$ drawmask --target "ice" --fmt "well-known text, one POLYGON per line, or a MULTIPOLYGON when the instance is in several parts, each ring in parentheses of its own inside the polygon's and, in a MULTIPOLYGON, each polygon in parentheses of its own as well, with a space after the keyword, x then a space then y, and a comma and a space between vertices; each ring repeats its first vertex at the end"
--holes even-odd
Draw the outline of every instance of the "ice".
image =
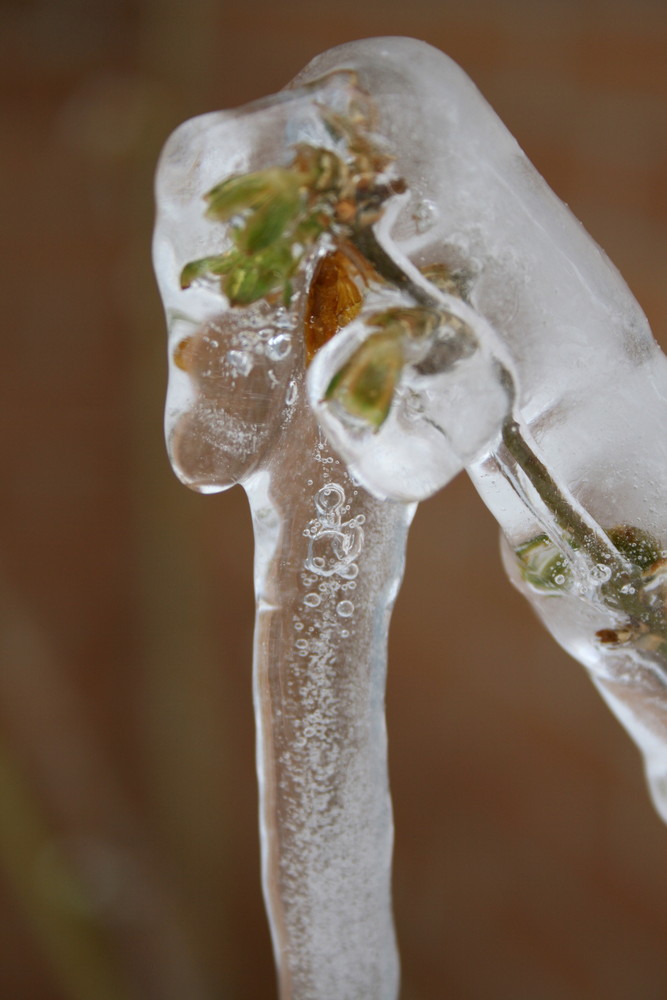
POLYGON ((346 64, 358 70, 360 86, 372 94, 377 110, 376 130, 387 139, 395 155, 395 170, 406 182, 400 205, 390 208, 374 231, 388 257, 407 270, 443 263, 462 277, 460 294, 470 308, 465 319, 476 343, 468 358, 456 361, 447 375, 422 371, 406 353, 387 419, 379 428, 356 418, 354 400, 331 381, 355 366, 375 332, 363 316, 321 351, 312 366, 310 396, 323 427, 358 479, 379 495, 419 499, 445 483, 455 452, 502 528, 504 560, 511 578, 527 597, 557 640, 588 668, 597 687, 643 751, 654 801, 667 820, 667 574, 667 363, 653 339, 645 317, 615 268, 545 183, 464 73, 442 53, 411 39, 376 39, 325 53, 307 69, 304 79, 346 64), (418 415, 406 419, 406 403, 419 385, 418 415), (491 420, 470 418, 478 406, 491 420), (502 390, 513 406, 503 413, 502 390), (445 446, 439 457, 436 427, 445 446))
POLYGON ((406 535, 415 502, 444 486, 465 466, 503 530, 503 556, 508 572, 560 643, 587 667, 606 700, 643 750, 655 802, 667 820, 666 624, 667 364, 651 337, 645 318, 615 269, 538 175, 465 74, 442 53, 410 38, 353 42, 316 58, 283 93, 234 112, 208 114, 183 125, 167 144, 158 173, 155 263, 170 332, 167 437, 173 466, 184 483, 206 494, 241 483, 249 495, 255 532, 256 617, 254 671, 263 881, 283 1000, 395 1000, 399 973, 390 908, 391 811, 387 781, 383 700, 389 615, 401 579, 406 535))
POLYGON ((182 125, 165 147, 157 177, 156 271, 168 318, 170 376, 165 428, 175 473, 191 488, 207 494, 241 483, 249 496, 255 533, 255 582, 257 605, 254 648, 254 676, 263 886, 273 940, 281 1000, 394 999, 398 991, 398 961, 392 916, 390 879, 393 830, 387 774, 384 696, 389 617, 403 571, 405 540, 414 505, 379 502, 358 485, 324 439, 309 407, 305 390, 305 290, 315 259, 304 262, 304 273, 296 276, 289 306, 280 297, 232 307, 213 276, 203 273, 184 289, 179 276, 191 261, 218 254, 232 243, 235 220, 223 224, 205 217, 205 194, 232 174, 289 164, 295 142, 331 143, 319 106, 346 111, 355 89, 347 72, 311 88, 301 89, 233 112, 208 115, 182 125))
MULTIPOLYGON (((407 295, 393 295, 384 289, 369 293, 358 317, 315 357, 309 375, 310 399, 331 443, 345 458, 350 470, 374 495, 407 501, 421 499, 447 484, 462 466, 488 450, 488 441, 499 436, 501 424, 512 402, 498 375, 512 364, 488 323, 461 300, 434 288, 431 295, 443 311, 443 323, 432 338, 407 345, 410 352, 387 419, 376 429, 347 412, 343 406, 323 402, 333 374, 345 366, 372 331, 368 324, 380 309, 409 307, 412 303, 407 295), (463 347, 455 347, 463 335, 463 347)), ((395 259, 401 259, 397 249, 395 259)))

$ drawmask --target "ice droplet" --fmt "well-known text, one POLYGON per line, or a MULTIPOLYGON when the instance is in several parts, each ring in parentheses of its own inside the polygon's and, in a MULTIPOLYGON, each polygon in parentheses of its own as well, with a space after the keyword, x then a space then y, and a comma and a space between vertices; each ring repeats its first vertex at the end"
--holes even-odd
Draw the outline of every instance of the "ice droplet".
POLYGON ((351 601, 347 600, 342 600, 337 606, 337 613, 342 617, 351 617, 354 612, 354 605, 351 601))

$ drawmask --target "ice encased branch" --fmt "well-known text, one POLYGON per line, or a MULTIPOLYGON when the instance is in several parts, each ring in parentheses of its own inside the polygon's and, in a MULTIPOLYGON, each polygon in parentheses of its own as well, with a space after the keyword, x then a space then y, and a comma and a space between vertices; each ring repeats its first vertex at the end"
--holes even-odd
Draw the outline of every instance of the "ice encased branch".
POLYGON ((232 225, 214 225, 204 215, 206 193, 230 176, 289 164, 299 141, 321 146, 331 142, 323 121, 322 106, 345 112, 351 91, 350 72, 233 112, 208 115, 183 124, 165 147, 157 179, 156 269, 168 321, 170 377, 165 425, 170 455, 176 474, 190 487, 207 494, 241 482, 249 497, 255 532, 255 618, 254 674, 263 884, 283 1000, 362 997, 372 1000, 394 1000, 398 991, 398 962, 391 909, 390 873, 393 831, 387 772, 384 695, 389 617, 402 574, 406 534, 415 505, 377 501, 352 478, 320 433, 306 398, 304 328, 306 288, 315 260, 307 260, 295 279, 291 303, 256 301, 244 308, 232 307, 217 282, 204 275, 185 289, 178 277, 190 261, 218 255, 233 244, 232 225))
MULTIPOLYGON (((174 468, 187 485, 208 493, 242 482, 250 498, 257 540, 255 674, 264 881, 283 998, 395 997, 397 963, 390 912, 389 871, 391 828, 382 701, 388 617, 402 571, 404 542, 413 507, 376 501, 358 483, 383 496, 417 500, 446 484, 464 463, 505 532, 507 568, 558 640, 589 668, 604 695, 643 749, 658 806, 667 814, 664 655, 653 633, 641 633, 603 648, 596 633, 623 634, 623 604, 609 602, 608 528, 629 525, 664 543, 666 368, 642 314, 618 274, 537 174, 466 76, 440 52, 411 39, 373 39, 344 46, 317 58, 283 94, 237 112, 205 116, 181 127, 166 147, 158 180, 159 219, 155 247, 156 265, 170 328, 170 384, 166 430, 174 468), (304 256, 289 304, 255 300, 247 309, 235 308, 199 264, 187 289, 177 279, 184 266, 233 249, 234 227, 216 227, 204 216, 202 197, 227 177, 289 166, 298 144, 331 149, 323 106, 344 115, 351 88, 369 94, 376 111, 372 129, 395 157, 396 196, 370 239, 356 241, 393 272, 382 287, 372 283, 358 318, 314 359, 311 384, 313 406, 351 471, 329 450, 305 401, 304 304, 318 250, 304 256), (414 342, 388 419, 376 434, 364 430, 324 403, 328 381, 374 329, 378 313, 394 306, 398 313, 426 300, 445 316, 435 356, 414 342), (567 561, 571 583, 551 591, 532 586, 516 555, 543 533, 567 561), (461 280, 460 297, 431 285, 428 271, 443 267, 461 280), (463 328, 473 349, 451 352, 463 328), (583 546, 563 526, 573 512, 583 546)), ((664 585, 659 570, 642 581, 643 593, 659 618, 664 585)), ((285 291, 294 275, 283 259, 280 277, 285 291)))
POLYGON ((348 418, 327 396, 326 387, 372 331, 363 316, 320 353, 311 371, 311 399, 321 422, 354 473, 378 495, 420 499, 447 482, 452 453, 466 465, 479 492, 503 528, 506 567, 557 640, 589 669, 596 685, 642 749, 656 805, 667 819, 667 660, 664 641, 667 586, 663 562, 667 540, 667 361, 654 341, 644 315, 615 268, 541 178, 464 72, 440 52, 411 39, 377 39, 344 46, 320 57, 306 70, 305 79, 344 64, 358 71, 360 84, 372 94, 379 114, 377 127, 390 144, 407 191, 375 231, 385 253, 417 272, 441 264, 462 276, 468 309, 441 298, 444 307, 464 318, 481 346, 476 356, 440 372, 421 373, 418 365, 406 363, 388 419, 377 432, 348 418), (540 588, 528 583, 515 554, 523 544, 544 534, 551 540, 571 568, 568 587, 540 588), (657 542, 656 565, 640 572, 635 564, 623 578, 626 555, 610 546, 607 531, 629 528, 657 542), (498 341, 511 360, 513 407, 509 417, 498 412, 499 387, 498 341), (556 514, 563 501, 592 543, 585 547, 556 514), (521 454, 532 455, 553 481, 552 499, 540 486, 521 454), (599 636, 618 636, 618 641, 603 643, 599 636), (485 442, 478 440, 489 416, 485 442))

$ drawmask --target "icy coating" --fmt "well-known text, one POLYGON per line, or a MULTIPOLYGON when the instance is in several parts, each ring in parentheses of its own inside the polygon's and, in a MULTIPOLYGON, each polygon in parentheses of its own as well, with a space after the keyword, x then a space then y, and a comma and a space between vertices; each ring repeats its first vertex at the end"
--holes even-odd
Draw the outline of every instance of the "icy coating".
POLYGON ((255 532, 256 616, 254 674, 263 877, 282 1000, 394 1000, 398 994, 398 964, 390 906, 392 823, 387 779, 384 691, 388 621, 403 569, 405 541, 415 501, 436 491, 465 466, 502 528, 507 571, 559 642, 587 667, 598 688, 644 752, 653 798, 667 820, 666 599, 667 363, 652 339, 646 320, 617 272, 540 177, 464 73, 443 54, 411 38, 356 41, 320 56, 280 95, 233 112, 206 115, 181 125, 165 147, 158 174, 155 263, 169 328, 170 378, 166 422, 170 459, 183 483, 206 494, 240 483, 249 495, 255 532), (304 223, 293 220, 312 196, 314 208, 304 223), (319 330, 330 311, 343 329, 319 330))
POLYGON ((377 428, 363 423, 353 388, 370 366, 368 344, 379 343, 377 307, 371 304, 316 357, 310 376, 311 401, 328 436, 358 478, 379 496, 421 499, 448 480, 454 451, 502 528, 505 568, 559 643, 588 668, 594 683, 642 750, 654 803, 667 820, 667 365, 644 316, 618 272, 548 187, 462 71, 441 53, 409 39, 382 39, 323 54, 307 72, 325 73, 342 61, 359 67, 360 84, 372 92, 378 111, 378 130, 389 138, 406 191, 375 229, 386 253, 412 279, 401 305, 437 310, 440 320, 435 334, 419 339, 403 336, 402 364, 387 419, 377 428), (426 265, 445 264, 459 277, 458 300, 424 279, 426 265), (467 351, 451 352, 456 339, 446 328, 456 316, 466 331, 467 351), (420 477, 413 475, 408 464, 428 453, 430 464, 420 477))
POLYGON ((191 488, 209 494, 241 482, 250 499, 255 535, 256 614, 254 673, 263 883, 283 1000, 359 997, 390 1000, 398 994, 398 962, 391 909, 390 877, 393 830, 387 775, 384 697, 389 616, 402 575, 406 535, 415 505, 376 501, 350 476, 317 427, 305 393, 304 291, 317 259, 316 250, 295 282, 290 304, 258 302, 232 308, 215 282, 205 279, 182 289, 179 277, 185 264, 225 246, 225 229, 204 217, 204 194, 228 175, 283 163, 299 140, 327 142, 319 108, 322 102, 345 111, 350 95, 350 77, 345 74, 235 112, 207 115, 184 124, 166 144, 157 178, 158 215, 154 255, 169 328, 170 378, 166 418, 169 452, 177 475, 191 488))

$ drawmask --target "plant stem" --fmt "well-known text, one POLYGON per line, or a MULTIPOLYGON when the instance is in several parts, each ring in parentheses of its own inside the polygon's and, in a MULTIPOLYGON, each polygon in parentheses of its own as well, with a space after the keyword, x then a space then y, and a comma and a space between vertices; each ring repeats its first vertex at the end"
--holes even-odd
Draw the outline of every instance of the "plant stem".
POLYGON ((420 285, 414 282, 395 259, 380 244, 371 226, 357 227, 352 230, 350 241, 371 264, 379 276, 387 282, 402 291, 406 292, 417 304, 430 309, 437 309, 441 307, 439 300, 420 285))
POLYGON ((502 425, 502 440, 509 453, 526 476, 562 531, 570 545, 587 553, 593 563, 608 566, 615 577, 623 577, 625 583, 629 578, 628 564, 602 530, 595 531, 569 501, 542 461, 528 443, 518 422, 511 414, 502 425))

